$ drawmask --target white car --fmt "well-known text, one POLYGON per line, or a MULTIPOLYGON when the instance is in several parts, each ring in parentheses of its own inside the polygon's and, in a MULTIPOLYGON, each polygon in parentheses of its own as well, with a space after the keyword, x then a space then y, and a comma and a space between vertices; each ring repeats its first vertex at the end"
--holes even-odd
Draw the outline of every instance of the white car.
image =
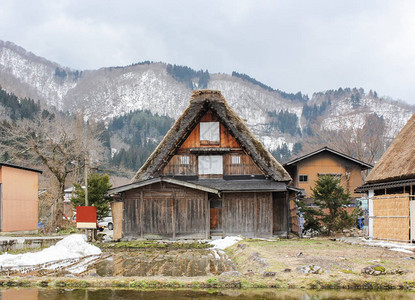
POLYGON ((98 222, 98 227, 101 228, 108 228, 109 230, 113 230, 113 221, 112 216, 109 216, 104 218, 98 222))

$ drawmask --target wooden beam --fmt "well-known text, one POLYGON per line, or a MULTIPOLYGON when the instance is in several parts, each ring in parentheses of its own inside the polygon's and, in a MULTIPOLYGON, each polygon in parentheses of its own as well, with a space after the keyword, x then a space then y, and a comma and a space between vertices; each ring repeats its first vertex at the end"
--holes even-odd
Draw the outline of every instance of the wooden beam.
POLYGON ((205 219, 206 223, 205 225, 206 227, 205 238, 208 239, 210 238, 210 202, 209 197, 207 191, 205 194, 205 205, 206 213, 205 211, 206 221, 205 219))
POLYGON ((176 237, 176 230, 175 226, 176 222, 175 205, 175 191, 173 191, 172 194, 172 231, 173 239, 177 238, 176 237))
POLYGON ((258 223, 258 209, 257 194, 258 193, 254 192, 254 237, 257 237, 258 223))
POLYGON ((144 237, 143 219, 143 212, 144 204, 143 191, 140 191, 140 236, 142 240, 144 237))
POLYGON ((226 230, 227 226, 226 222, 227 216, 226 217, 227 209, 227 204, 225 196, 225 193, 223 193, 222 200, 222 237, 225 237, 226 235, 226 230))
POLYGON ((269 217, 271 221, 270 224, 270 235, 273 236, 273 194, 274 193, 270 192, 270 196, 269 199, 270 197, 271 209, 269 211, 270 217, 269 217))
POLYGON ((123 210, 122 217, 123 215, 122 226, 122 233, 121 235, 123 236, 125 232, 126 228, 126 224, 127 220, 126 215, 126 211, 125 206, 126 208, 125 197, 125 192, 121 194, 121 198, 123 203, 123 210))
POLYGON ((286 198, 285 196, 287 208, 287 238, 289 237, 290 229, 290 213, 289 196, 288 191, 285 192, 286 198))

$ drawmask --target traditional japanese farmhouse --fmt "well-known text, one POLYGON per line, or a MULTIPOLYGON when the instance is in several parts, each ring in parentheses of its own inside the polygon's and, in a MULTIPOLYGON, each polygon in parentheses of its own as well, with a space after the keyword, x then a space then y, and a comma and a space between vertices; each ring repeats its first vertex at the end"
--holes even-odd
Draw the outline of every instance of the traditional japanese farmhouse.
POLYGON ((7 163, 0 163, 0 232, 19 232, 32 233, 37 232, 38 228, 38 175, 41 171, 34 169, 7 163))
POLYGON ((292 180, 285 170, 265 148, 248 128, 245 123, 229 106, 219 91, 207 90, 194 91, 188 107, 178 119, 152 154, 137 173, 130 184, 112 189, 110 193, 119 195, 119 201, 113 210, 114 231, 118 221, 122 228, 122 236, 144 238, 208 238, 214 235, 224 236, 241 234, 248 237, 269 237, 275 235, 287 235, 290 230, 289 192, 286 185, 292 180))
POLYGON ((369 206, 369 237, 377 239, 391 240, 408 242, 409 241, 415 242, 415 200, 414 196, 415 188, 415 115, 413 115, 397 136, 370 173, 367 178, 365 184, 357 188, 355 192, 365 193, 368 198, 369 206))
POLYGON ((369 164, 337 151, 327 147, 324 147, 289 161, 283 165, 293 179, 291 183, 294 186, 300 189, 304 190, 304 196, 307 203, 312 204, 313 200, 311 197, 312 193, 311 189, 320 176, 328 175, 336 177, 340 179, 340 184, 346 191, 350 192, 352 197, 357 199, 361 195, 353 191, 363 183, 363 172, 374 167, 369 164))

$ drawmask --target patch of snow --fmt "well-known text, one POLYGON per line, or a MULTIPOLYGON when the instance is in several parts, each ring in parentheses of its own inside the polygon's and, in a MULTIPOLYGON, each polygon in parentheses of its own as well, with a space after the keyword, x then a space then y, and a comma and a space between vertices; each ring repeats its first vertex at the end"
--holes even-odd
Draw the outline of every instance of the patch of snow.
POLYGON ((220 257, 217 250, 216 249, 212 249, 211 251, 213 254, 216 260, 220 260, 220 257))
POLYGON ((414 254, 414 251, 404 249, 400 248, 390 248, 389 250, 401 252, 410 254, 414 254))
POLYGON ((414 254, 415 252, 415 245, 404 244, 392 242, 378 241, 369 240, 369 241, 362 239, 367 245, 372 246, 381 247, 389 249, 389 250, 402 252, 410 254, 414 254))
POLYGON ((65 238, 54 245, 39 252, 32 253, 32 252, 14 255, 7 254, 0 255, 0 265, 3 267, 28 266, 43 264, 54 261, 73 259, 91 255, 97 255, 101 253, 101 251, 98 247, 88 244, 84 235, 76 234, 75 235, 71 235, 65 238))
POLYGON ((243 238, 239 236, 227 236, 226 238, 211 241, 210 243, 213 247, 214 249, 218 249, 223 250, 233 245, 242 240, 243 240, 243 238))

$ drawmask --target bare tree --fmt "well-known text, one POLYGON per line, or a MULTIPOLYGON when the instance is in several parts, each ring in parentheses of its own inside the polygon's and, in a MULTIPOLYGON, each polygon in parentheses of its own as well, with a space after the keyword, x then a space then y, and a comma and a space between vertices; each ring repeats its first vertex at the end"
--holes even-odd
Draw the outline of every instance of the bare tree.
POLYGON ((380 117, 375 114, 371 114, 362 119, 352 116, 348 118, 342 118, 342 123, 337 125, 337 129, 326 129, 318 123, 313 126, 314 135, 308 138, 304 143, 303 151, 308 152, 322 146, 327 146, 353 157, 371 164, 382 155, 388 145, 385 121, 380 117))
POLYGON ((49 173, 54 180, 57 187, 57 194, 53 209, 56 213, 52 226, 61 226, 63 221, 64 195, 64 191, 69 177, 85 166, 85 158, 92 153, 94 162, 97 163, 102 159, 102 145, 96 137, 97 133, 93 131, 93 126, 84 126, 84 122, 82 116, 75 117, 75 120, 59 116, 47 117, 40 117, 33 121, 23 120, 12 124, 4 121, 0 128, 0 135, 1 141, 0 155, 7 157, 10 162, 19 161, 25 161, 33 165, 43 165, 45 170, 49 173))

